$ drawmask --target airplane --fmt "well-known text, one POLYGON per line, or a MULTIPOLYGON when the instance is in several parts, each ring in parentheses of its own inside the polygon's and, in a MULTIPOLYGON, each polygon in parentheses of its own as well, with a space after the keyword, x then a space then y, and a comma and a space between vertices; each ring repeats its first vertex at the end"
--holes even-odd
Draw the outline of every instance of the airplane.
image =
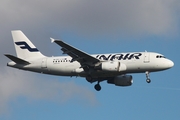
POLYGON ((64 56, 48 57, 43 55, 33 44, 26 36, 22 31, 18 30, 13 30, 15 31, 11 31, 17 56, 18 57, 8 54, 3 54, 7 57, 12 61, 7 63, 7 66, 24 70, 41 73, 46 74, 61 76, 68 76, 85 77, 88 82, 92 83, 97 82, 94 87, 97 91, 101 90, 100 82, 105 81, 110 84, 113 84, 117 86, 131 86, 133 83, 133 76, 128 74, 137 73, 145 73, 146 77, 146 82, 149 83, 151 82, 149 75, 151 72, 155 72, 165 70, 170 68, 174 66, 174 62, 168 59, 163 55, 158 53, 152 52, 133 52, 123 53, 101 54, 95 54, 91 55, 76 48, 68 44, 61 40, 50 38, 52 43, 55 43, 60 46, 63 53, 69 56, 64 56))

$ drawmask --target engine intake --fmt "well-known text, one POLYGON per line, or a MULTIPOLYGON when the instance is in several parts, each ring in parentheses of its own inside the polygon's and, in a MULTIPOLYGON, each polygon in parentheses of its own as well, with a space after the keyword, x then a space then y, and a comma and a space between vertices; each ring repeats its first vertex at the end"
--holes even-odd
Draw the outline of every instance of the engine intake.
POLYGON ((110 84, 115 84, 117 86, 131 86, 133 84, 133 80, 131 75, 122 75, 120 76, 114 77, 113 79, 106 81, 110 84))

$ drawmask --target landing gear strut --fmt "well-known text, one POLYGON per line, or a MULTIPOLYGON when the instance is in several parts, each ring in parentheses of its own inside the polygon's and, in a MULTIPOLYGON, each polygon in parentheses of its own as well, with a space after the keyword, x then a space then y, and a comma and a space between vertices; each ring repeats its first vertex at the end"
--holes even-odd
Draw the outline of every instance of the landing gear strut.
MULTIPOLYGON (((99 80, 98 83, 93 87, 97 90, 95 91, 100 91, 101 89, 101 87, 99 83, 101 82, 99 80)), ((89 74, 87 77, 86 75, 86 80, 91 83, 93 83, 93 79, 89 74)))
POLYGON ((149 83, 151 82, 149 75, 149 72, 147 71, 145 72, 146 76, 146 82, 149 83))
POLYGON ((100 87, 99 80, 98 83, 93 87, 98 91, 102 90, 101 89, 101 85, 100 87))

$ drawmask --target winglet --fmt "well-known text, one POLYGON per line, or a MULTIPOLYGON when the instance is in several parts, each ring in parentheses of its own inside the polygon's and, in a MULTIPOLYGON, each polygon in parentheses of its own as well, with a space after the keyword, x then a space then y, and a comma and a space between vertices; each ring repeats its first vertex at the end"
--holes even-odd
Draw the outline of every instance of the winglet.
POLYGON ((56 40, 52 38, 50 38, 50 39, 52 44, 54 41, 56 40))

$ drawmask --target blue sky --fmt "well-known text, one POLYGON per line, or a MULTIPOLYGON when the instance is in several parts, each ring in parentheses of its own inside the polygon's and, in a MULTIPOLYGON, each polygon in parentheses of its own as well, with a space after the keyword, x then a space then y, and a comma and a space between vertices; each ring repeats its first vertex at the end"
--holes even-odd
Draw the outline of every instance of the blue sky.
POLYGON ((93 2, 93 1, 74 0, 44 1, 27 0, 26 2, 19 0, 3 0, 0 6, 0 21, 1 30, 0 34, 0 54, 1 58, 0 65, 0 119, 5 120, 24 120, 41 119, 45 120, 54 119, 52 120, 65 119, 71 120, 78 119, 84 119, 88 120, 97 119, 124 119, 128 120, 135 119, 157 120, 162 119, 168 119, 175 120, 180 117, 180 106, 179 101, 180 97, 179 64, 180 58, 179 54, 180 34, 180 18, 179 14, 180 2, 177 0, 142 0, 132 1, 120 0, 118 1, 114 0, 110 1, 106 0, 93 2), (146 82, 145 74, 132 74, 134 82, 132 86, 128 87, 119 87, 102 82, 102 90, 98 92, 94 90, 94 85, 87 82, 84 78, 53 76, 28 72, 6 67, 6 63, 10 60, 3 56, 4 53, 16 54, 15 53, 10 30, 21 29, 42 53, 48 56, 63 55, 59 46, 50 42, 50 37, 61 39, 78 48, 88 53, 104 53, 142 51, 149 51, 161 53, 174 62, 175 66, 168 70, 160 72, 152 73, 150 75, 152 81, 149 85, 146 82))

